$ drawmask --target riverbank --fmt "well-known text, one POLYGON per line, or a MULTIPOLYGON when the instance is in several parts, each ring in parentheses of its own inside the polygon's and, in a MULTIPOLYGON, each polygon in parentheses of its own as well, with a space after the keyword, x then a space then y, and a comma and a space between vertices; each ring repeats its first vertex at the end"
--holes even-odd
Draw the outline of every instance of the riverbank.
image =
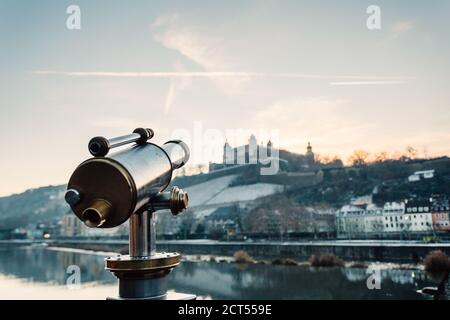
MULTIPOLYGON (((253 259, 259 260, 292 259, 298 261, 307 261, 311 256, 319 254, 332 254, 345 261, 359 261, 410 264, 420 264, 429 253, 434 250, 441 250, 450 256, 450 243, 431 244, 409 241, 410 242, 392 241, 329 241, 301 242, 223 242, 208 240, 173 240, 171 241, 157 241, 157 247, 159 251, 174 252, 179 252, 184 255, 203 256, 232 257, 237 252, 242 250, 248 253, 253 259)), ((61 247, 127 254, 128 250, 128 240, 52 240, 43 242, 47 245, 55 247, 61 247)), ((0 245, 37 245, 31 241, 0 241, 0 245)))
MULTIPOLYGON (((441 250, 450 256, 450 243, 429 244, 416 242, 384 241, 327 241, 305 242, 223 242, 208 240, 175 240, 171 241, 157 241, 157 247, 159 251, 174 252, 179 252, 185 255, 198 255, 233 256, 235 252, 242 250, 246 252, 252 257, 257 260, 292 259, 299 261, 304 261, 317 254, 332 254, 346 261, 391 262, 395 263, 418 264, 433 250, 441 250)), ((123 254, 128 253, 128 240, 87 241, 59 240, 51 242, 52 246, 69 247, 83 249, 91 249, 97 251, 111 251, 123 254)))

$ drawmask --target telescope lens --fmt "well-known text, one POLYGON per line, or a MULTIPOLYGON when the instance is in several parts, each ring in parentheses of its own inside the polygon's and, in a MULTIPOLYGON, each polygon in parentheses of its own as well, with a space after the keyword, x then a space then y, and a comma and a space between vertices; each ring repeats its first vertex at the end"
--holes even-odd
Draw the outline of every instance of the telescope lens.
POLYGON ((180 140, 173 140, 166 142, 162 147, 162 148, 168 155, 171 160, 173 168, 174 169, 178 169, 185 165, 189 159, 190 155, 189 147, 185 143, 180 140))
POLYGON ((100 214, 98 211, 91 208, 85 210, 83 216, 85 224, 89 226, 90 227, 97 227, 101 225, 102 223, 102 219, 100 214))
POLYGON ((87 226, 92 228, 96 227, 100 227, 104 224, 109 213, 111 209, 111 204, 107 201, 100 199, 96 199, 91 205, 91 206, 85 209, 82 214, 82 220, 87 226))

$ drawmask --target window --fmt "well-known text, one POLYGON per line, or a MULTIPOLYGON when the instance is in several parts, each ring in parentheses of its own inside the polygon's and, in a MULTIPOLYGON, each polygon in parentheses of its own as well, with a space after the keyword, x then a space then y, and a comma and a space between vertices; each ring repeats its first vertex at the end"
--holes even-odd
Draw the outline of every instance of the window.
POLYGON ((424 207, 424 211, 427 212, 429 211, 429 207, 425 206, 427 207, 424 207))
POLYGON ((415 207, 411 210, 414 212, 417 212, 417 207, 415 207))

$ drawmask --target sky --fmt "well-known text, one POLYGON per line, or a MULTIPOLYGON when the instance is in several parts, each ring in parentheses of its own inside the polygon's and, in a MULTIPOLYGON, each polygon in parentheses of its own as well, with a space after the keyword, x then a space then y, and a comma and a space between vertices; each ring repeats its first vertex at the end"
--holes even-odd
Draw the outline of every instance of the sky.
POLYGON ((0 0, 0 196, 46 185, 66 183, 76 166, 88 157, 87 143, 91 137, 100 135, 110 137, 125 134, 140 126, 151 127, 156 131, 155 142, 161 142, 177 136, 191 145, 192 165, 221 160, 222 146, 226 138, 233 145, 244 144, 252 132, 264 143, 271 139, 276 147, 303 154, 309 140, 317 154, 337 155, 345 160, 356 149, 364 149, 371 153, 404 151, 407 146, 413 146, 424 156, 450 155, 450 2, 446 0, 426 1, 364 1, 359 0, 273 1, 124 1, 0 0), (81 29, 67 29, 67 7, 77 5, 80 9, 81 29), (378 5, 381 16, 380 29, 371 30, 367 26, 369 5, 378 5))

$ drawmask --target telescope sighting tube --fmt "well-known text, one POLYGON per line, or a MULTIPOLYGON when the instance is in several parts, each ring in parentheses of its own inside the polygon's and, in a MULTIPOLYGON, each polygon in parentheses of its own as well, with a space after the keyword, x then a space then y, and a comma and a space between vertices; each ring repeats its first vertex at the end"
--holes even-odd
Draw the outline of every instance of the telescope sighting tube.
POLYGON ((102 137, 95 137, 90 140, 88 146, 89 152, 94 156, 105 156, 109 153, 110 149, 125 145, 131 143, 135 142, 138 144, 144 144, 154 136, 153 130, 148 128, 137 128, 130 134, 122 136, 109 139, 102 137))
MULTIPOLYGON (((107 156, 96 157, 86 160, 78 166, 70 178, 65 198, 72 210, 88 227, 103 228, 113 228, 125 222, 133 213, 138 212, 150 203, 151 199, 155 197, 156 203, 163 203, 168 196, 160 195, 171 182, 173 170, 181 168, 189 160, 189 149, 185 143, 179 140, 169 141, 161 146, 152 143, 146 142, 136 144, 107 156)), ((164 203, 166 207, 170 208, 173 214, 177 214, 187 207, 188 195, 177 188, 170 193, 170 204, 164 203)), ((109 140, 110 146, 124 143, 131 135, 109 140)))
POLYGON ((168 155, 171 160, 172 158, 172 163, 173 169, 178 169, 185 165, 189 159, 190 155, 190 152, 188 147, 185 143, 180 140, 173 140, 166 142, 162 147, 168 155))

